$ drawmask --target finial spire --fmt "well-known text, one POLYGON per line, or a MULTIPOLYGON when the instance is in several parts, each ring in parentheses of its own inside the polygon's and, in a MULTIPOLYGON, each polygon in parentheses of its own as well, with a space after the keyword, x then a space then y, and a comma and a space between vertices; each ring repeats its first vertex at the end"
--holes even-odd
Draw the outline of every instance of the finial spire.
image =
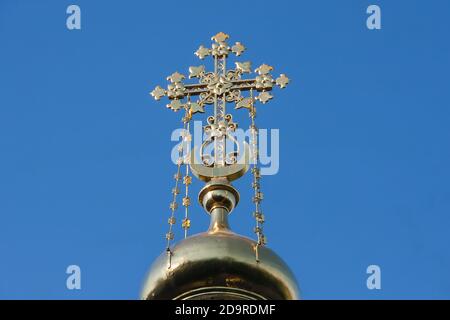
POLYGON ((182 224, 186 237, 190 222, 188 215, 188 208, 190 201, 188 194, 188 187, 190 183, 189 166, 193 175, 207 183, 200 193, 199 198, 201 204, 212 217, 210 230, 228 230, 227 215, 235 206, 240 194, 231 186, 230 182, 243 176, 253 163, 252 169, 254 196, 252 200, 255 204, 254 216, 256 221, 255 232, 258 237, 256 256, 258 262, 258 246, 265 244, 265 238, 262 232, 263 215, 260 206, 262 195, 260 188, 260 173, 258 165, 256 114, 256 101, 265 104, 273 99, 272 90, 277 86, 283 89, 289 84, 290 80, 284 73, 275 78, 271 75, 275 68, 265 63, 256 68, 252 77, 252 65, 250 61, 234 61, 234 64, 229 63, 230 55, 240 57, 246 49, 242 43, 236 42, 232 45, 227 44, 230 35, 220 32, 211 38, 212 42, 210 48, 202 45, 195 51, 195 55, 201 60, 211 56, 213 61, 213 71, 208 71, 205 65, 189 66, 187 76, 177 71, 167 77, 168 84, 166 88, 158 86, 150 93, 157 101, 166 96, 169 100, 168 108, 174 111, 185 110, 185 116, 183 117, 184 129, 189 131, 184 135, 190 139, 189 122, 196 114, 209 112, 207 123, 203 128, 206 138, 201 145, 184 154, 180 149, 178 170, 173 200, 170 206, 172 212, 169 220, 168 249, 173 238, 172 226, 175 222, 174 212, 177 208, 176 197, 178 190, 178 182, 181 178, 180 168, 181 164, 186 164, 185 193, 182 204, 185 208, 185 216, 182 224), (251 145, 244 141, 238 142, 234 136, 238 124, 234 122, 232 114, 227 112, 226 108, 228 103, 234 103, 234 109, 247 109, 250 116, 251 145), (209 105, 214 106, 212 111, 206 110, 209 105), (232 150, 227 150, 231 142, 232 150), (197 79, 196 83, 190 79, 197 79))

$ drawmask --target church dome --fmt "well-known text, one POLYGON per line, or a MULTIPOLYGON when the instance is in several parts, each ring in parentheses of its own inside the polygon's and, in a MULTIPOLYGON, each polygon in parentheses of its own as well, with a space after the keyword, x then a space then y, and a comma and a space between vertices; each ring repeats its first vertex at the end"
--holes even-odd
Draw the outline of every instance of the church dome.
POLYGON ((183 127, 178 145, 177 172, 174 176, 175 183, 170 204, 171 214, 168 220, 169 228, 166 234, 166 252, 155 261, 148 274, 141 295, 142 299, 208 300, 215 299, 299 299, 299 291, 294 275, 280 257, 273 251, 265 246, 266 242, 263 232, 264 215, 260 204, 263 198, 260 186, 259 150, 260 140, 256 120, 256 102, 266 103, 273 98, 271 91, 275 86, 285 88, 290 80, 284 73, 276 78, 270 73, 274 68, 264 63, 254 70, 255 75, 252 79, 243 76, 252 73, 251 62, 235 62, 236 69, 226 68, 231 64, 226 62, 232 53, 239 57, 246 48, 238 41, 232 47, 227 44, 228 35, 220 32, 211 38, 213 43, 211 48, 201 46, 195 53, 201 60, 210 55, 214 61, 214 71, 209 72, 204 65, 189 67, 189 77, 177 72, 169 76, 167 90, 157 85, 151 94, 157 101, 166 96, 171 102, 165 106, 174 111, 184 110, 183 127), (207 232, 191 236, 173 246, 173 226, 176 222, 177 196, 180 192, 180 183, 184 184, 185 193, 181 203, 184 208, 184 215, 181 226, 186 234, 190 226, 189 209, 191 202, 189 187, 192 181, 190 173, 205 183, 198 196, 199 202, 212 219, 207 232), (232 232, 228 225, 228 216, 239 202, 239 193, 230 183, 246 174, 251 165, 253 197, 256 241, 232 232), (243 134, 237 132, 238 123, 234 122, 232 114, 226 112, 227 103, 235 103, 234 109, 247 110, 250 120, 248 130, 243 134), (206 124, 199 133, 195 128, 192 136, 190 123, 196 113, 205 113, 205 105, 214 105, 213 114, 207 117, 206 124), (199 83, 184 83, 187 78, 197 78, 199 83))
POLYGON ((276 253, 267 247, 259 247, 259 263, 255 258, 255 250, 256 242, 248 238, 236 234, 228 230, 215 230, 192 236, 180 242, 173 248, 170 256, 164 253, 155 261, 149 272, 141 295, 141 299, 190 299, 194 300, 223 299, 229 300, 234 299, 254 300, 265 299, 299 299, 298 288, 294 276, 288 267, 276 253))
POLYGON ((280 257, 272 250, 248 238, 235 233, 230 230, 227 217, 239 201, 239 193, 225 180, 217 179, 207 183, 200 192, 199 197, 200 202, 210 216, 210 225, 208 231, 184 239, 157 259, 152 266, 147 276, 141 295, 141 299, 154 300, 160 299, 189 300, 292 300, 299 299, 299 290, 293 273, 280 257))

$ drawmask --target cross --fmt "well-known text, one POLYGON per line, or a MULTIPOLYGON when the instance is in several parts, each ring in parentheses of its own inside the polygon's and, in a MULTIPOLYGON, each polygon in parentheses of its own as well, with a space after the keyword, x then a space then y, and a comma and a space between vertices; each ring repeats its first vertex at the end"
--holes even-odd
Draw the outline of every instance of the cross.
MULTIPOLYGON (((254 112, 254 99, 264 104, 273 98, 271 92, 275 85, 285 89, 290 80, 286 75, 282 74, 275 79, 271 74, 273 67, 263 64, 254 70, 256 74, 254 78, 244 79, 243 75, 252 73, 251 62, 235 62, 235 69, 227 69, 227 59, 231 52, 239 57, 245 50, 245 46, 238 42, 231 46, 226 43, 229 37, 226 33, 221 32, 210 38, 213 42, 211 48, 206 48, 202 44, 194 54, 202 60, 211 55, 214 60, 214 71, 208 73, 204 65, 194 66, 189 67, 189 79, 198 78, 198 83, 188 84, 184 83, 186 76, 178 72, 174 73, 167 77, 169 83, 166 89, 158 86, 150 93, 157 101, 166 95, 171 102, 166 106, 173 111, 184 109, 188 111, 190 116, 196 113, 203 113, 205 105, 214 104, 214 117, 208 118, 209 129, 210 135, 208 143, 214 143, 214 161, 206 162, 206 166, 226 167, 232 164, 227 163, 226 143, 229 133, 227 128, 232 128, 231 115, 226 115, 226 103, 235 102, 235 109, 246 108, 254 112), (251 91, 250 97, 245 97, 241 94, 246 91, 251 91), (192 101, 192 97, 198 97, 196 101, 192 101), (253 98, 254 91, 259 94, 253 98)), ((203 159, 208 158, 205 154, 203 159)))
POLYGON ((230 47, 226 41, 229 37, 226 33, 221 32, 212 37, 213 43, 211 48, 206 48, 202 44, 195 53, 202 60, 209 55, 214 58, 214 72, 207 72, 204 65, 189 67, 189 79, 198 78, 199 82, 195 84, 183 84, 186 76, 178 72, 172 74, 166 78, 170 83, 165 90, 158 85, 150 94, 158 101, 163 97, 166 96, 172 101, 166 106, 174 111, 177 111, 183 108, 189 108, 190 113, 204 112, 204 106, 210 104, 215 104, 214 115, 218 122, 225 116, 225 106, 227 102, 235 102, 235 109, 246 108, 251 108, 253 97, 243 97, 241 92, 253 90, 260 93, 254 98, 264 104, 273 98, 270 92, 276 84, 281 88, 285 88, 288 84, 290 80, 284 73, 275 79, 270 73, 274 68, 264 63, 255 70, 257 74, 255 78, 249 79, 242 79, 242 74, 251 74, 251 62, 235 62, 235 69, 227 70, 226 65, 228 54, 233 53, 238 57, 245 51, 245 47, 239 42, 230 47), (183 98, 198 96, 198 101, 183 103, 183 98))

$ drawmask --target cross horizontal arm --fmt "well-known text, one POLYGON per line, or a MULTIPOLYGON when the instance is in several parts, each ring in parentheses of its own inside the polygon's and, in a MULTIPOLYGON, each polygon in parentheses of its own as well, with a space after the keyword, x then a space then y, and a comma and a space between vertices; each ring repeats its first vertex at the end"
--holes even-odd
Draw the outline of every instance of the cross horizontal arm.
MULTIPOLYGON (((238 89, 242 91, 257 90, 262 90, 262 88, 258 88, 256 79, 242 79, 238 80, 232 81, 233 85, 230 89, 232 90, 234 89, 238 89)), ((267 91, 273 89, 271 88, 273 87, 269 87, 264 89, 267 91)))
MULTIPOLYGON (((231 90, 238 89, 242 91, 248 91, 252 89, 255 90, 262 90, 257 87, 257 83, 256 79, 242 79, 238 80, 232 81, 232 86, 228 89, 231 90)), ((184 89, 185 87, 184 96, 197 96, 203 93, 209 93, 210 89, 207 84, 188 84, 184 85, 184 89)), ((264 90, 270 90, 273 88, 267 88, 264 90)))
POLYGON ((185 96, 197 96, 203 93, 207 93, 209 90, 207 86, 207 84, 188 84, 184 86, 185 88, 185 92, 184 90, 185 96))

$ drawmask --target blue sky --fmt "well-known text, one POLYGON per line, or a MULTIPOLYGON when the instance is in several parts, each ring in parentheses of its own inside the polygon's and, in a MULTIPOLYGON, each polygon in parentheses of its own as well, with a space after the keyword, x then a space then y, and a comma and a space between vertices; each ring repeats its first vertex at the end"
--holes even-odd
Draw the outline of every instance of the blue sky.
MULTIPOLYGON (((450 89, 449 1, 227 1, 224 7, 209 1, 0 1, 0 298, 51 299, 137 299, 146 270, 163 249, 174 166, 170 161, 170 133, 179 125, 178 116, 148 96, 148 92, 175 70, 184 71, 199 60, 192 53, 220 30, 229 33, 232 41, 241 41, 248 49, 243 58, 257 65, 266 62, 293 79, 289 87, 259 111, 259 127, 280 129, 280 172, 262 179, 268 244, 286 260, 299 280, 304 299, 450 299, 450 216, 450 89), (66 7, 73 3, 82 7, 82 30, 69 31, 66 27, 66 7), (82 290, 66 290, 66 266, 77 263, 82 269, 82 290), (371 31, 366 28, 366 9, 372 3, 382 7, 382 30, 371 31), (381 267, 382 290, 366 289, 366 268, 373 263, 381 267)), ((243 198, 230 220, 234 230, 253 237, 249 183, 249 176, 236 183, 243 198)), ((206 214, 197 206, 192 210, 193 232, 204 231, 209 223, 206 214)), ((192 193, 194 198, 202 184, 197 182, 192 193)))

